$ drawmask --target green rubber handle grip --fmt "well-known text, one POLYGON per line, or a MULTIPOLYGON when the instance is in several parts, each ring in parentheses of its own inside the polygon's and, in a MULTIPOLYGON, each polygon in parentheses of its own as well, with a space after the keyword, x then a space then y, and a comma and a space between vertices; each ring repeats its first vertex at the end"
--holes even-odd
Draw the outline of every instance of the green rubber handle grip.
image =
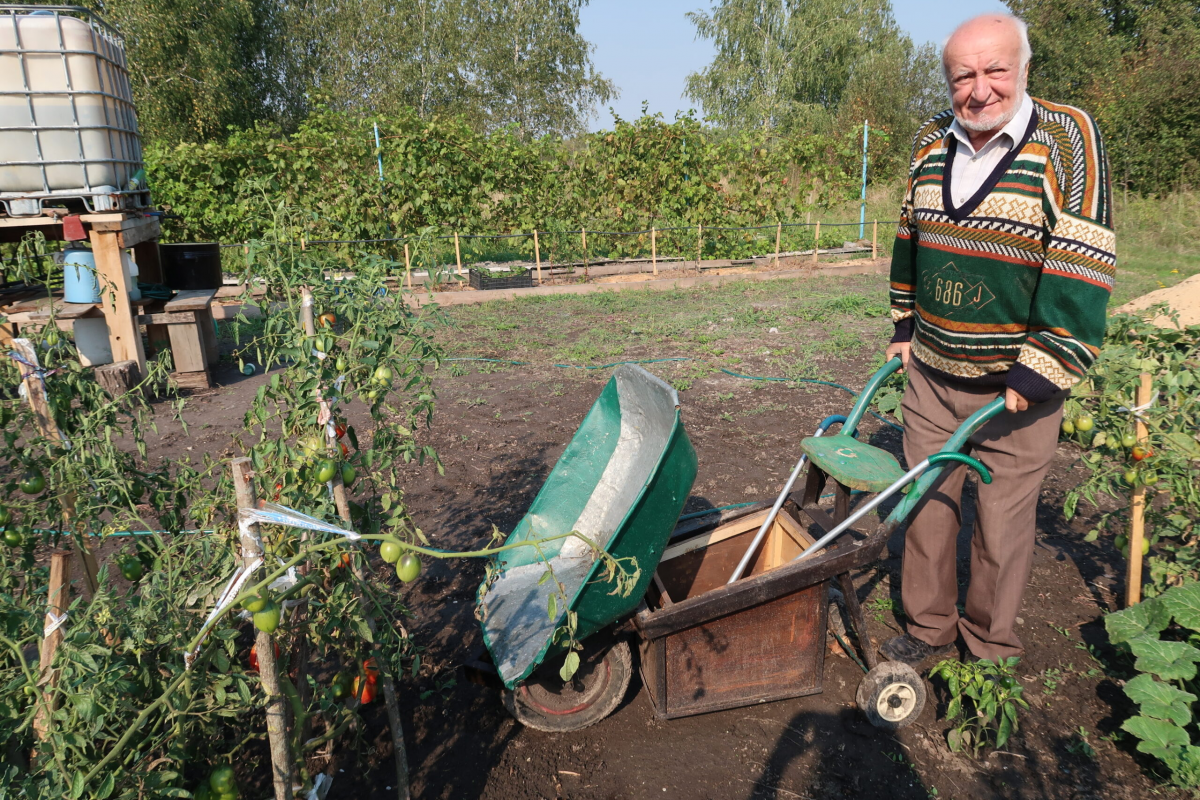
POLYGON ((894 372, 901 368, 902 360, 897 356, 892 358, 886 363, 870 378, 843 424, 842 431, 855 431, 859 423, 863 417, 874 395, 882 383, 894 372))
POLYGON ((951 461, 965 464, 974 469, 979 475, 983 483, 990 484, 993 479, 987 467, 980 461, 970 456, 961 453, 951 452, 940 452, 933 455, 928 458, 929 464, 934 465, 943 462, 951 461))

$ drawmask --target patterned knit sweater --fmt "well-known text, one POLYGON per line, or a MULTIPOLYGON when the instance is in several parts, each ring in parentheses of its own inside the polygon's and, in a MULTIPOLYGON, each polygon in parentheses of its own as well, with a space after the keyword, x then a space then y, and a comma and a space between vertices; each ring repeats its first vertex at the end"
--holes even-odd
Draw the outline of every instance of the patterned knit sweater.
POLYGON ((1107 303, 1115 272, 1115 238, 1112 227, 1108 164, 1096 124, 1083 110, 1034 99, 1034 114, 1024 135, 975 194, 960 208, 954 207, 949 186, 957 140, 948 132, 954 116, 948 110, 932 118, 918 132, 892 260, 890 294, 896 341, 912 341, 912 354, 926 366, 958 381, 1010 386, 1032 402, 1042 402, 1079 381, 1098 354, 1104 333, 1107 303))

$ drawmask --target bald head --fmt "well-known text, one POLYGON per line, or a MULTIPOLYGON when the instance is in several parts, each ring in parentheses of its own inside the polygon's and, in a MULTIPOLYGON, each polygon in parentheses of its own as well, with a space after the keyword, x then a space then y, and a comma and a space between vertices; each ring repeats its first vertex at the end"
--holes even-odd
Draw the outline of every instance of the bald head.
POLYGON ((1015 116, 1025 92, 1031 51, 1025 24, 1013 15, 989 14, 973 18, 960 25, 946 41, 943 51, 943 64, 955 116, 959 123, 969 131, 982 136, 999 130, 1015 116))

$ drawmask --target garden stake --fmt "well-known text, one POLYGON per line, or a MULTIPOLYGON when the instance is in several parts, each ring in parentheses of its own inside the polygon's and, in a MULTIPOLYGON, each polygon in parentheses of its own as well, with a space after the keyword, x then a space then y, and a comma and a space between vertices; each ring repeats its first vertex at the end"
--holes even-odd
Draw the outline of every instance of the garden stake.
POLYGON ((657 262, 656 239, 657 232, 655 227, 652 227, 651 233, 652 235, 651 239, 652 251, 652 267, 654 276, 658 274, 657 262))
POLYGON ((584 279, 585 283, 589 280, 589 271, 586 234, 586 229, 581 227, 581 235, 583 252, 584 272, 585 270, 584 279))
POLYGON ((462 275, 462 266, 460 244, 459 235, 457 231, 454 234, 455 249, 456 255, 457 274, 462 275))
POLYGON ((819 248, 820 228, 821 224, 819 219, 815 225, 815 227, 813 257, 813 263, 815 267, 819 262, 819 248))
POLYGON ((404 253, 406 269, 406 275, 407 287, 411 292, 412 288, 412 278, 409 243, 408 245, 407 241, 404 245, 404 253))
POLYGON ((535 257, 537 280, 540 286, 542 281, 539 238, 536 228, 533 232, 535 257))
MULTIPOLYGON (((292 757, 288 735, 287 700, 281 691, 272 636, 262 631, 256 631, 255 646, 258 655, 260 680, 267 697, 266 720, 271 760, 275 800, 292 800, 292 757)), ((230 466, 238 508, 255 508, 256 502, 250 458, 241 457, 232 460, 230 466)), ((264 556, 257 522, 252 524, 238 527, 242 530, 240 541, 243 566, 248 568, 264 556)))
POLYGON ((36 714, 33 725, 37 739, 43 742, 49 737, 53 718, 53 713, 57 705, 57 691, 58 671, 51 668, 58 647, 64 638, 63 625, 70 603, 70 553, 66 551, 55 551, 51 556, 46 612, 44 620, 44 634, 39 650, 39 686, 43 687, 41 704, 36 714))
POLYGON ((54 441, 66 442, 66 439, 58 428, 49 407, 44 380, 36 350, 31 341, 26 338, 17 338, 12 341, 13 348, 25 363, 17 362, 22 375, 27 399, 34 412, 38 427, 43 436, 54 441))
MULTIPOLYGON (((301 704, 306 708, 311 695, 311 689, 307 680, 309 661, 309 644, 306 637, 298 637, 295 655, 296 675, 296 687, 301 704)), ((314 299, 309 286, 302 286, 301 293, 300 321, 306 335, 313 338, 316 334, 314 299)), ((300 742, 308 740, 311 733, 311 721, 307 716, 302 723, 298 738, 300 742)), ((295 621, 301 622, 307 617, 305 605, 294 606, 293 617, 295 621)), ((309 573, 309 564, 303 561, 298 567, 298 572, 302 577, 309 573)), ((311 531, 304 529, 301 534, 301 547, 311 539, 311 531)), ((330 449, 336 452, 337 444, 335 438, 330 443, 330 449)), ((336 478, 340 482, 340 469, 336 478)), ((322 410, 326 406, 321 399, 322 410)), ((331 426, 325 425, 328 432, 331 426)))
POLYGON ((777 228, 775 244, 775 267, 778 268, 780 263, 781 237, 782 225, 781 221, 777 221, 777 228))
POLYGON ((697 263, 697 270, 700 269, 703 245, 702 232, 702 224, 698 224, 698 240, 697 263))
MULTIPOLYGON (((1131 516, 1131 526, 1129 542, 1129 561, 1128 568, 1126 606, 1133 606, 1141 601, 1142 589, 1142 549, 1144 538, 1145 488, 1140 480, 1132 493, 1131 516)), ((1135 420, 1137 442, 1144 447, 1148 440, 1147 428, 1139 411, 1151 402, 1151 374, 1142 372, 1135 396, 1135 408, 1133 416, 1135 420)))
POLYGON ((878 227, 878 222, 876 219, 873 223, 872 246, 872 259, 877 259, 878 257, 877 241, 878 227))

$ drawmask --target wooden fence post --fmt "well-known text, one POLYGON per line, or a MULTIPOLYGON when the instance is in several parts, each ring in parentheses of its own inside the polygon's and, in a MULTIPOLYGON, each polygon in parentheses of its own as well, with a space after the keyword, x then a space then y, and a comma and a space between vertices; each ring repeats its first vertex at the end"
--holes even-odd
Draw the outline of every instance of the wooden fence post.
POLYGON ((462 274, 462 266, 460 246, 459 238, 459 234, 455 231, 454 236, 457 271, 458 276, 462 274))
POLYGON ((52 725, 52 715, 57 703, 56 689, 58 673, 51 668, 57 649, 64 637, 63 627, 59 622, 60 617, 68 611, 70 604, 70 553, 66 551, 56 551, 51 554, 50 571, 43 631, 54 629, 44 636, 39 647, 39 684, 42 688, 41 703, 36 713, 33 725, 36 737, 41 742, 49 736, 52 725))
POLYGON ((581 227, 581 234, 583 253, 583 258, 585 274, 585 284, 589 279, 589 270, 588 257, 587 244, 586 229, 581 227))
POLYGON ((775 244, 775 267, 779 269, 780 263, 781 237, 782 225, 781 221, 777 221, 777 228, 775 244))
POLYGON ((658 272, 657 261, 656 238, 657 232, 655 227, 652 226, 651 234, 652 234, 651 240, 652 250, 652 265, 653 275, 657 276, 658 272))
MULTIPOLYGON (((267 696, 266 721, 272 767, 275 800, 292 800, 293 764, 288 735, 287 701, 281 690, 272 635, 255 630, 255 649, 258 657, 260 681, 267 696)), ((254 508, 256 499, 250 458, 233 458, 230 465, 238 508, 254 508)), ((262 556, 261 540, 257 524, 245 527, 240 541, 243 567, 248 567, 262 556)))
POLYGON ((872 246, 872 259, 877 259, 878 257, 877 239, 878 233, 878 220, 873 221, 872 246))
POLYGON ((542 278, 540 254, 540 247, 538 233, 536 228, 533 232, 534 241, 535 259, 537 280, 539 285, 542 283, 542 278))
POLYGON ((697 270, 699 270, 701 262, 703 245, 702 232, 702 224, 698 224, 698 241, 697 270))
POLYGON ((819 263, 819 254, 820 232, 821 222, 818 220, 815 225, 813 259, 812 258, 814 266, 819 263))
MULTIPOLYGON (((1126 605, 1131 607, 1141 601, 1142 589, 1142 549, 1144 538, 1145 488, 1140 479, 1132 494, 1131 513, 1131 526, 1128 544, 1129 548, 1126 605)), ((1135 407, 1147 406, 1151 398, 1151 375, 1143 372, 1135 396, 1135 407)), ((1139 445, 1145 446, 1148 439, 1147 427, 1140 417, 1135 415, 1136 437, 1139 445)))
POLYGON ((408 245, 407 241, 404 245, 404 253, 406 269, 406 277, 407 287, 411 292, 412 286, 412 274, 409 243, 408 245))

